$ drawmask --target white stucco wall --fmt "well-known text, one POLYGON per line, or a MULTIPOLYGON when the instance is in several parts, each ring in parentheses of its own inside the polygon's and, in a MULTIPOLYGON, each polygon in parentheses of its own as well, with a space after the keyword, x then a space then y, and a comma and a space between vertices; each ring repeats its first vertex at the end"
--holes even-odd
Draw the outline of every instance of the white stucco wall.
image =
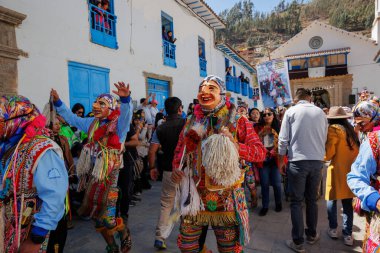
POLYGON ((379 19, 379 21, 375 23, 374 24, 372 28, 371 35, 372 39, 375 41, 379 42, 380 30, 379 24, 380 20, 380 16, 379 19))
MULTIPOLYGON (((218 64, 218 68, 216 74, 221 77, 222 77, 225 82, 225 58, 229 59, 230 63, 230 67, 235 66, 236 70, 236 77, 240 76, 241 72, 243 72, 245 77, 248 77, 250 80, 250 87, 252 87, 252 83, 253 77, 249 72, 248 70, 243 67, 238 63, 230 57, 225 55, 222 51, 216 50, 215 55, 216 55, 215 60, 218 64), (219 63, 223 62, 223 68, 219 67, 219 63)), ((231 93, 231 97, 235 99, 236 103, 238 99, 238 97, 240 98, 248 104, 250 108, 253 107, 253 100, 248 97, 249 96, 244 96, 240 93, 241 94, 238 94, 234 92, 229 92, 231 93)), ((233 75, 233 72, 230 73, 233 75)))
POLYGON ((353 89, 357 88, 359 91, 365 87, 379 95, 380 95, 380 64, 376 64, 373 60, 380 47, 373 42, 374 41, 352 34, 348 34, 344 31, 337 30, 318 22, 315 22, 277 49, 271 54, 272 58, 280 58, 289 55, 300 54, 318 51, 338 49, 341 48, 350 47, 351 51, 348 55, 348 72, 353 75, 353 89), (309 47, 309 40, 314 36, 320 36, 323 40, 323 44, 321 48, 314 50, 309 47))
MULTIPOLYGON (((189 10, 172 0, 162 0, 158 1, 144 0, 132 1, 114 0, 114 7, 117 18, 117 40, 119 48, 115 50, 92 43, 90 36, 89 11, 86 1, 69 0, 65 2, 65 8, 58 6, 56 1, 31 0, 16 0, 12 1, 0 0, 2 6, 27 15, 27 17, 16 30, 17 41, 18 47, 29 54, 29 58, 21 57, 18 63, 18 73, 19 93, 30 98, 39 108, 48 101, 50 88, 56 88, 64 102, 69 103, 68 62, 72 61, 106 68, 110 68, 110 82, 112 91, 114 82, 121 81, 130 82, 134 100, 147 96, 143 71, 173 78, 172 95, 181 98, 186 110, 188 104, 196 97, 198 85, 203 78, 199 75, 198 44, 198 36, 202 37, 205 41, 207 68, 208 75, 214 73, 224 77, 224 58, 220 56, 220 52, 214 46, 214 37, 213 30, 196 18, 189 10), (177 69, 163 65, 162 52, 161 21, 161 10, 173 18, 175 36, 177 40, 176 59, 177 69)), ((241 72, 238 66, 237 71, 241 72)))

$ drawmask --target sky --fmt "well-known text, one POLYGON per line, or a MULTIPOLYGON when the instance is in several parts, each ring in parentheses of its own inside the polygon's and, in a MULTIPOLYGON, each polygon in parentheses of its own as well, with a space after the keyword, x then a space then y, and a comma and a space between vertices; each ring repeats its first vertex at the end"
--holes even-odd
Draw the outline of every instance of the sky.
MULTIPOLYGON (((222 11, 226 9, 230 9, 234 4, 240 1, 241 0, 205 0, 208 5, 218 14, 222 11)), ((279 0, 252 0, 252 1, 254 5, 254 11, 269 12, 281 1, 279 0)), ((287 0, 288 3, 291 0, 287 0)))

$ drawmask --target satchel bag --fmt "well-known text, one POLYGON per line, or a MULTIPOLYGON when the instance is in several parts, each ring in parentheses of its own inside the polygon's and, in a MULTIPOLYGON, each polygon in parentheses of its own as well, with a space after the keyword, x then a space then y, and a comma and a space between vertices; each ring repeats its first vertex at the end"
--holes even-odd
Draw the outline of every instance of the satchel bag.
POLYGON ((139 156, 135 160, 129 151, 127 151, 128 154, 133 163, 134 177, 134 179, 139 179, 144 167, 143 162, 143 161, 139 156))

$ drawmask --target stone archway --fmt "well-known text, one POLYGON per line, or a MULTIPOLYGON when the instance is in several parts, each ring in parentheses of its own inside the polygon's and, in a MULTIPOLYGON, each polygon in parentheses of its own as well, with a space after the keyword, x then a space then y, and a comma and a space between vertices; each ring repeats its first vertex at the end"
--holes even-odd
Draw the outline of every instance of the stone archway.
POLYGON ((321 109, 326 108, 330 108, 331 106, 330 93, 325 89, 319 87, 313 90, 312 91, 312 100, 316 106, 320 107, 321 109))
POLYGON ((26 17, 26 15, 19 13, 1 6, 0 7, 0 95, 13 95, 18 93, 18 80, 17 61, 20 55, 27 57, 27 53, 17 48, 15 27, 22 23, 22 22, 26 17))
POLYGON ((299 88, 304 88, 312 90, 325 90, 328 92, 330 99, 330 106, 349 106, 349 96, 352 90, 352 74, 345 75, 337 76, 332 76, 317 78, 308 78, 291 80, 291 90, 294 97, 295 91, 299 88))

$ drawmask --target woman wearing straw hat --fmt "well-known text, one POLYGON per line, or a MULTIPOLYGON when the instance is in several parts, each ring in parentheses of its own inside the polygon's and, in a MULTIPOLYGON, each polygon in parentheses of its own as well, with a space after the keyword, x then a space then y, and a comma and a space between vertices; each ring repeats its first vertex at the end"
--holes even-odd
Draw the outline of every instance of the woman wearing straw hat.
POLYGON ((354 196, 347 184, 346 176, 350 171, 351 165, 354 161, 358 153, 359 147, 359 139, 350 123, 346 120, 352 115, 347 114, 342 107, 331 107, 327 116, 329 125, 326 146, 326 150, 325 161, 331 161, 327 171, 326 190, 325 198, 327 201, 327 208, 329 223, 328 235, 333 239, 337 239, 338 235, 337 228, 338 224, 337 219, 337 200, 341 200, 343 208, 343 227, 342 232, 344 239, 344 244, 351 246, 353 245, 352 231, 353 221, 353 213, 352 200, 354 196))

